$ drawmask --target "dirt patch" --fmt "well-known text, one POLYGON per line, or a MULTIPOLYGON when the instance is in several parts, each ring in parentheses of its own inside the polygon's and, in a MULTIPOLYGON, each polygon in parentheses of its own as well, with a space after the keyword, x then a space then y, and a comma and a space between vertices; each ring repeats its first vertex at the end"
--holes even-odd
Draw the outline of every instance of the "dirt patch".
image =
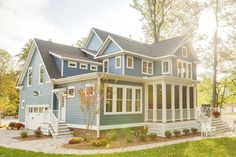
POLYGON ((148 137, 147 136, 146 141, 142 142, 139 137, 134 137, 133 142, 131 143, 127 143, 125 139, 125 138, 118 139, 114 141, 110 141, 108 146, 106 147, 96 147, 92 146, 90 141, 84 141, 78 144, 65 144, 62 146, 68 149, 81 149, 79 150, 88 149, 104 149, 118 148, 122 148, 130 146, 135 146, 148 144, 155 143, 160 143, 160 142, 176 140, 181 139, 186 139, 194 137, 200 136, 200 134, 190 134, 188 135, 183 135, 178 137, 174 137, 174 136, 170 138, 161 137, 157 137, 155 141, 153 141, 148 137))
POLYGON ((23 138, 19 136, 17 137, 13 137, 13 139, 16 139, 22 141, 26 141, 39 140, 48 139, 53 137, 49 136, 46 136, 44 135, 40 137, 36 137, 35 135, 29 135, 25 138, 23 138))

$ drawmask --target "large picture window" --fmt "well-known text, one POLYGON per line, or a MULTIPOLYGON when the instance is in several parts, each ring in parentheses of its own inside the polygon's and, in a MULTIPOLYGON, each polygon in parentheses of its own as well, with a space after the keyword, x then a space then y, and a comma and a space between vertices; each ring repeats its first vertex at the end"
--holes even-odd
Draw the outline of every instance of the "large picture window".
POLYGON ((138 86, 116 85, 118 84, 107 84, 109 85, 105 85, 105 110, 104 114, 125 114, 142 113, 142 87, 138 86))

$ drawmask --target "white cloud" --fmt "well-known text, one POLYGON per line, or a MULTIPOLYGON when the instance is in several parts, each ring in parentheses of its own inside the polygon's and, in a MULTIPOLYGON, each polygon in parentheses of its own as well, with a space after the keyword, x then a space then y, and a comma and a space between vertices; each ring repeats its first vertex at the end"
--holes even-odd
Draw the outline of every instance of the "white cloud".
POLYGON ((66 36, 63 30, 59 27, 49 22, 46 17, 43 16, 44 9, 48 6, 48 0, 42 0, 38 1, 34 0, 10 0, 4 1, 6 0, 0 0, 0 48, 4 49, 13 55, 19 53, 24 44, 28 39, 37 37, 38 38, 46 39, 46 40, 50 38, 54 41, 61 42, 66 42, 66 36))

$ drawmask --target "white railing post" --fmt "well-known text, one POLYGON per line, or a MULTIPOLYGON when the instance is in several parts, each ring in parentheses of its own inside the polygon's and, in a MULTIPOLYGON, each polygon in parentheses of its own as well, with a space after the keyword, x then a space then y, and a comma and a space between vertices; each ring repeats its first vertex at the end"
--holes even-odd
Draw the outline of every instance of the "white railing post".
POLYGON ((180 121, 183 121, 183 110, 182 97, 182 85, 179 85, 179 102, 180 116, 180 121))
POLYGON ((166 83, 164 80, 162 83, 162 122, 165 123, 166 123, 167 119, 166 121, 166 83))

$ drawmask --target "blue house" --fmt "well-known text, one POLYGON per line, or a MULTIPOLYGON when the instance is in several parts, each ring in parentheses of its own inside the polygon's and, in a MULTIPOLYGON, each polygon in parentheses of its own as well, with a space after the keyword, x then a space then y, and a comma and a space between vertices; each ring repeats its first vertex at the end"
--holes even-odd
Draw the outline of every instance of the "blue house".
POLYGON ((197 59, 190 42, 188 36, 181 36, 151 44, 147 44, 94 28, 92 28, 87 39, 86 43, 83 48, 79 48, 42 40, 38 39, 34 39, 30 52, 18 82, 18 86, 20 90, 20 96, 19 119, 28 129, 37 129, 40 125, 45 133, 50 132, 54 137, 70 135, 69 128, 79 128, 84 129, 86 126, 83 119, 79 95, 76 91, 79 89, 96 88, 101 85, 104 90, 103 98, 99 97, 98 111, 93 124, 92 129, 97 131, 98 138, 101 130, 116 129, 130 127, 148 127, 148 132, 155 132, 160 136, 164 136, 165 130, 173 130, 186 128, 199 127, 197 120, 197 84, 196 67, 197 59))

